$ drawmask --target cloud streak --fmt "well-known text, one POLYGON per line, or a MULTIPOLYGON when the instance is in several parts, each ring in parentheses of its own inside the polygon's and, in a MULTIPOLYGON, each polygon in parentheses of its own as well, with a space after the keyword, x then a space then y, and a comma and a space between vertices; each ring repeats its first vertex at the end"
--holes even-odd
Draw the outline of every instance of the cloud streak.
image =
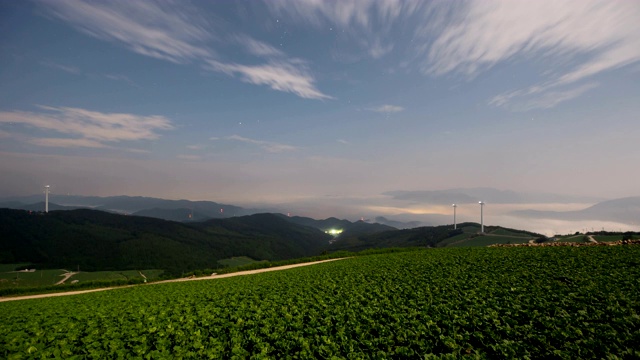
POLYGON ((50 61, 42 61, 41 63, 42 65, 47 67, 56 69, 61 70, 65 72, 77 75, 80 75, 81 73, 80 69, 76 68, 76 67, 60 64, 50 61))
POLYGON ((508 106, 510 109, 518 111, 527 111, 535 109, 546 109, 554 107, 561 103, 578 97, 590 90, 595 88, 599 85, 596 83, 588 83, 583 85, 566 90, 558 91, 547 91, 538 96, 526 98, 530 94, 536 94, 542 90, 534 92, 521 91, 508 92, 494 97, 488 104, 498 106, 508 106))
POLYGON ((292 151, 298 149, 295 147, 290 145, 273 142, 252 139, 244 137, 237 135, 233 135, 225 138, 228 140, 232 140, 250 144, 255 145, 270 153, 279 153, 287 151, 292 151))
POLYGON ((169 1, 150 2, 135 1, 86 2, 77 0, 55 1, 50 0, 43 2, 51 14, 93 37, 124 46, 135 53, 179 64, 195 63, 208 70, 223 73, 233 77, 238 76, 244 82, 257 85, 265 85, 274 90, 292 93, 306 99, 331 99, 315 87, 315 79, 308 70, 304 62, 287 58, 286 54, 270 45, 242 34, 231 35, 232 43, 243 48, 247 53, 266 59, 265 63, 258 65, 245 65, 221 59, 213 47, 222 41, 213 31, 213 25, 201 16, 197 9, 184 2, 176 3, 169 1))
POLYGON ((126 76, 118 74, 96 74, 84 72, 80 68, 72 66, 60 64, 55 62, 49 61, 42 61, 40 64, 46 67, 59 70, 75 75, 79 75, 94 79, 99 78, 103 78, 115 81, 123 81, 131 85, 139 88, 140 86, 126 76))
MULTIPOLYGON (((584 84, 585 80, 597 85, 594 76, 640 62, 640 4, 632 1, 582 0, 556 1, 550 0, 528 1, 508 1, 498 0, 451 2, 441 2, 382 0, 347 0, 336 2, 309 0, 273 0, 265 2, 270 12, 278 16, 286 16, 292 21, 314 27, 320 32, 331 26, 344 31, 350 40, 342 51, 350 52, 349 47, 361 47, 370 58, 378 59, 394 51, 401 52, 404 44, 409 55, 404 61, 428 76, 439 77, 455 74, 469 80, 494 67, 524 60, 534 62, 540 59, 554 68, 542 68, 539 83, 525 84, 523 88, 506 91, 490 100, 491 105, 514 109, 549 108, 578 97, 595 86, 584 84), (398 38, 397 34, 412 32, 414 36, 409 44, 391 41, 398 38), (560 95, 562 101, 550 101, 552 95, 560 95)), ((335 58, 359 58, 342 54, 335 58)))
POLYGON ((174 128, 169 119, 156 115, 148 116, 120 113, 104 113, 77 108, 40 106, 43 112, 28 112, 22 111, 0 112, 0 123, 18 124, 45 131, 71 136, 64 138, 34 138, 29 140, 30 143, 41 146, 54 147, 84 147, 103 148, 110 147, 106 144, 124 141, 153 140, 160 137, 159 131, 170 130, 174 128))
POLYGON ((287 16, 293 21, 307 25, 308 24, 318 29, 335 26, 345 31, 347 35, 373 59, 378 59, 390 53, 394 48, 393 39, 388 35, 392 27, 403 24, 403 21, 415 13, 427 3, 416 0, 352 0, 330 1, 302 0, 271 0, 265 2, 270 12, 277 16, 287 16))
POLYGON ((395 113, 400 112, 404 110, 404 108, 400 106, 386 104, 381 106, 373 108, 369 108, 366 110, 382 113, 395 113))
POLYGON ((208 62, 210 69, 224 73, 230 76, 239 76, 242 81, 257 85, 265 85, 275 90, 292 93, 307 99, 332 99, 332 97, 324 94, 315 88, 313 78, 305 67, 300 64, 295 64, 285 61, 272 61, 265 64, 252 66, 230 63, 223 63, 213 60, 208 62))
POLYGON ((177 63, 185 63, 197 58, 213 56, 213 51, 204 46, 205 42, 211 39, 211 34, 205 29, 206 23, 195 10, 184 7, 171 6, 169 2, 124 1, 120 0, 105 2, 87 2, 74 0, 58 1, 50 1, 43 2, 50 10, 53 15, 69 23, 80 30, 91 36, 127 46, 130 50, 140 54, 177 63))
POLYGON ((27 141, 32 144, 43 147, 50 147, 73 148, 81 147, 98 148, 109 148, 104 144, 94 140, 82 138, 32 138, 27 141))
POLYGON ((246 35, 236 35, 234 38, 236 42, 240 45, 245 48, 246 51, 256 56, 277 57, 287 57, 284 53, 278 49, 266 43, 257 40, 250 37, 246 35))
MULTIPOLYGON (((570 89, 555 90, 559 87, 571 85, 606 71, 613 70, 640 61, 640 7, 637 2, 587 0, 558 2, 550 0, 526 2, 489 0, 466 2, 453 16, 450 8, 434 12, 437 22, 445 25, 430 45, 418 48, 424 57, 420 67, 425 74, 439 76, 451 73, 457 73, 470 78, 501 63, 521 58, 541 56, 548 58, 553 57, 565 65, 562 70, 550 73, 542 83, 533 85, 528 88, 505 93, 490 101, 496 106, 507 106, 512 101, 525 101, 530 104, 540 103, 540 107, 548 107, 551 102, 547 100, 552 91, 565 94, 565 101, 586 91, 584 86, 570 89), (520 97, 530 97, 524 100, 520 97)), ((425 37, 432 36, 433 27, 425 26, 417 30, 417 35, 425 37)))

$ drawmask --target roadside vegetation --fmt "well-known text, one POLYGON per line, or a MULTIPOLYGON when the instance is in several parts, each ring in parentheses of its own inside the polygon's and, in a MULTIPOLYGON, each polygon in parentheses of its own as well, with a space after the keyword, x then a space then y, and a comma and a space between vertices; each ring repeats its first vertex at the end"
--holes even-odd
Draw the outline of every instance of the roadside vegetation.
POLYGON ((604 231, 593 231, 584 233, 578 232, 573 234, 559 235, 555 235, 556 241, 573 242, 589 242, 589 237, 592 237, 595 241, 600 242, 612 242, 622 240, 635 240, 640 239, 640 232, 634 232, 630 231, 624 232, 620 231, 616 232, 604 231))
POLYGON ((309 257, 271 262, 267 261, 256 261, 239 266, 223 268, 215 270, 211 269, 199 270, 185 274, 187 276, 194 276, 198 277, 203 276, 209 276, 214 273, 219 275, 245 271, 277 267, 289 265, 313 262, 332 259, 355 257, 391 253, 418 251, 427 250, 426 248, 384 248, 380 249, 370 249, 358 252, 343 251, 331 252, 333 253, 326 252, 321 255, 309 257))
POLYGON ((226 259, 218 260, 218 264, 219 264, 223 267, 237 267, 246 265, 259 262, 264 262, 267 260, 255 260, 249 257, 245 256, 241 256, 237 257, 232 257, 228 259, 226 259))

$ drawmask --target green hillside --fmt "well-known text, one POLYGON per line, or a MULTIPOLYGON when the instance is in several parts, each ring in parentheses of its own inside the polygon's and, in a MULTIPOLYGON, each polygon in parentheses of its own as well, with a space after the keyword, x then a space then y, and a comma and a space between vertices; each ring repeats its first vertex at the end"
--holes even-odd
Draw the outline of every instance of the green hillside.
POLYGON ((451 225, 428 227, 421 227, 410 229, 390 231, 347 237, 342 237, 329 246, 330 251, 344 250, 357 251, 373 248, 398 247, 454 247, 485 246, 494 244, 515 243, 524 243, 542 237, 542 235, 530 232, 494 226, 485 226, 485 232, 480 235, 480 225, 473 223, 461 223, 455 231, 451 225))
POLYGON ((214 219, 199 223, 194 223, 190 227, 203 231, 211 236, 228 239, 231 243, 228 249, 232 252, 231 256, 245 256, 261 260, 282 260, 315 255, 320 252, 332 237, 317 229, 288 222, 274 214, 265 213, 225 219, 214 219))
POLYGON ((119 215, 91 210, 53 211, 46 214, 38 214, 20 210, 0 209, 0 227, 2 231, 2 241, 0 245, 0 263, 36 263, 38 268, 79 268, 83 271, 99 271, 145 269, 163 269, 173 274, 196 269, 216 268, 219 260, 236 256, 247 256, 259 260, 280 260, 315 255, 331 238, 319 230, 291 224, 273 215, 265 214, 192 224, 186 224, 145 217, 119 215))
POLYGON ((312 227, 327 232, 331 230, 337 230, 341 232, 338 238, 345 238, 376 233, 385 231, 398 230, 395 228, 390 226, 377 223, 370 223, 363 221, 357 221, 353 222, 346 220, 333 217, 321 220, 304 217, 294 216, 290 217, 282 214, 276 214, 280 217, 290 222, 301 225, 312 227))

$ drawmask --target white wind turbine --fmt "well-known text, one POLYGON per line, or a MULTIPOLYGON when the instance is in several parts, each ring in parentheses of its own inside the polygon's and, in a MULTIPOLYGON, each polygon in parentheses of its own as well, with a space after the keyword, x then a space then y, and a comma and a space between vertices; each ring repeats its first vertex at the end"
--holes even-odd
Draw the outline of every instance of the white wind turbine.
POLYGON ((482 235, 484 233, 483 216, 483 208, 485 204, 483 201, 479 201, 479 202, 481 209, 481 231, 482 235))
POLYGON ((453 209, 454 213, 454 230, 457 229, 456 216, 456 212, 457 204, 452 204, 453 209))
POLYGON ((49 193, 50 191, 50 185, 45 185, 45 213, 48 213, 49 193))

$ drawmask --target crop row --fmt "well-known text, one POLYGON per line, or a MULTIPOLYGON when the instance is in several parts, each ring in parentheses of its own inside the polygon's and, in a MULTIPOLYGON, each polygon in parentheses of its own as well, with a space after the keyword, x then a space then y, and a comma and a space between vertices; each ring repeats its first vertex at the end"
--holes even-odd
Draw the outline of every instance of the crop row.
POLYGON ((545 358, 571 359, 576 358, 640 358, 640 247, 441 249, 360 257, 283 271, 216 280, 141 286, 75 296, 0 303, 0 358, 43 358, 80 356, 90 358, 317 358, 410 357, 545 358))

